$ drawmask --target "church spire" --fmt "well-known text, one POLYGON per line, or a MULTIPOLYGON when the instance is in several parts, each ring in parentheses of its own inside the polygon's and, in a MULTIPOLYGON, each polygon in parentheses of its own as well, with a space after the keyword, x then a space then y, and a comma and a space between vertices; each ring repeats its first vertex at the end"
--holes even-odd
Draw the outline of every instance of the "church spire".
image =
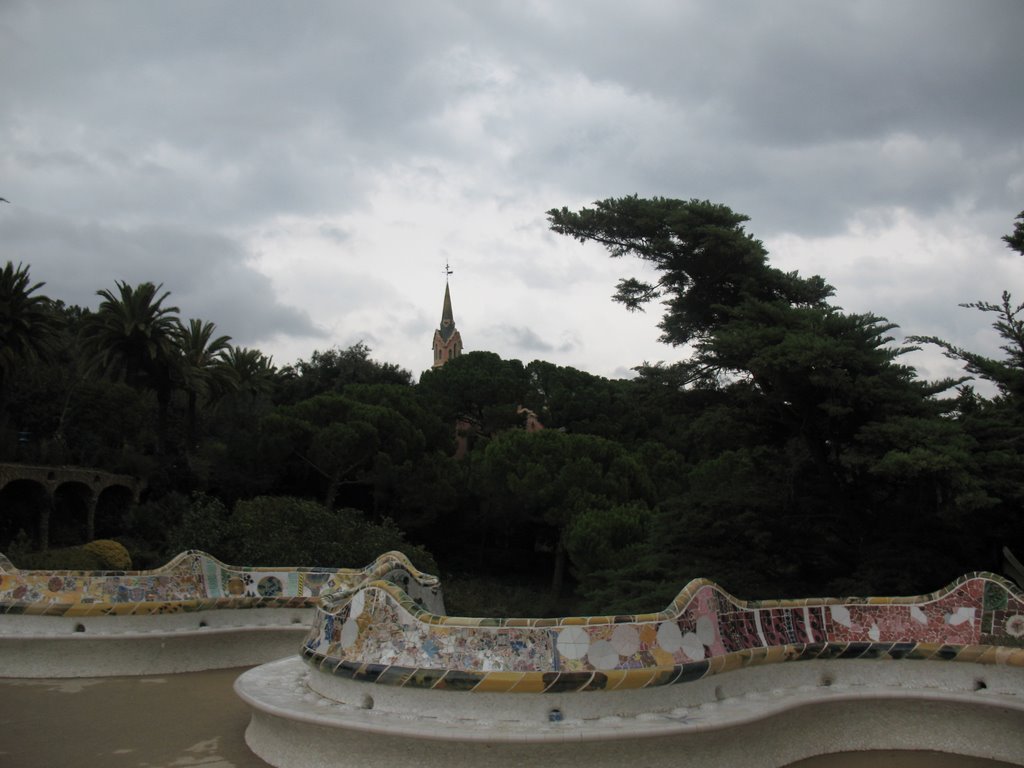
POLYGON ((434 357, 433 362, 433 367, 439 367, 443 365, 449 360, 461 354, 462 350, 462 342, 461 337, 455 325, 448 278, 454 273, 447 262, 445 266, 446 284, 440 326, 434 333, 433 346, 434 357))
POLYGON ((446 320, 449 325, 449 327, 454 328, 454 320, 449 287, 447 280, 446 283, 441 322, 442 331, 445 328, 446 320))

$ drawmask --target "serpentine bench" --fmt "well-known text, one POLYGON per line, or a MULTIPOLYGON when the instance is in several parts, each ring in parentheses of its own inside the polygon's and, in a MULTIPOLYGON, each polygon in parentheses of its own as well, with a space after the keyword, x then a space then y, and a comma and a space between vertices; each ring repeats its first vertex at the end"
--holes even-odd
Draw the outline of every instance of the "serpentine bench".
POLYGON ((991 573, 973 573, 934 593, 921 596, 740 601, 709 580, 692 580, 664 611, 648 614, 540 619, 477 619, 431 614, 393 584, 370 581, 323 596, 300 656, 263 665, 240 676, 235 689, 254 711, 246 742, 265 761, 283 767, 337 760, 339 765, 443 765, 457 746, 460 762, 515 766, 525 760, 613 766, 629 760, 646 765, 676 765, 684 749, 688 765, 750 765, 750 736, 760 740, 757 765, 779 765, 839 749, 929 749, 1017 762, 1024 759, 1024 594, 1010 582, 991 573))
POLYGON ((444 611, 438 579, 420 572, 399 552, 388 552, 362 569, 228 566, 205 552, 188 550, 158 569, 141 571, 90 571, 20 570, 0 554, 0 677, 73 677, 124 674, 152 674, 251 665, 296 652, 322 593, 377 580, 399 585, 427 609, 444 611))

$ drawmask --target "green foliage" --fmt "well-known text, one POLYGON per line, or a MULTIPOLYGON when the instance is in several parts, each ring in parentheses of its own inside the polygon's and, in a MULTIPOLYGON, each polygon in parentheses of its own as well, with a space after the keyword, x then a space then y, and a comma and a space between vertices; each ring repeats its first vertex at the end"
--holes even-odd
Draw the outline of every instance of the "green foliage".
MULTIPOLYGON (((391 467, 420 459, 425 449, 426 438, 422 430, 400 411, 385 404, 378 405, 330 392, 290 406, 279 407, 276 413, 264 420, 261 444, 268 462, 285 470, 295 485, 321 488, 320 496, 328 506, 333 506, 342 486, 346 484, 360 484, 371 487, 376 483, 375 469, 382 461, 391 467)), ((357 389, 353 393, 368 400, 388 397, 383 393, 357 389)), ((410 415, 421 416, 412 409, 405 409, 410 415)))
POLYGON ((100 558, 104 569, 113 570, 129 570, 132 566, 132 561, 130 553, 124 545, 117 541, 108 539, 100 539, 89 542, 82 546, 84 550, 100 558))
POLYGON ((469 352, 449 361, 444 366, 426 371, 421 376, 418 389, 422 397, 449 423, 468 418, 474 422, 482 434, 487 435, 522 424, 523 416, 516 411, 523 404, 528 388, 527 374, 519 360, 502 360, 497 354, 489 352, 469 352))
POLYGON ((162 305, 170 294, 166 292, 158 296, 162 286, 145 281, 135 288, 123 281, 117 281, 117 295, 106 289, 97 292, 103 299, 97 311, 86 317, 82 329, 83 341, 93 356, 93 364, 97 370, 117 380, 121 378, 132 387, 144 387, 154 391, 158 401, 157 453, 163 453, 166 448, 169 409, 179 357, 177 342, 180 328, 176 307, 162 305))
POLYGON ((187 421, 188 443, 191 448, 198 438, 197 422, 200 398, 210 403, 238 387, 235 370, 228 365, 226 358, 230 345, 230 337, 225 335, 214 337, 216 327, 214 323, 191 318, 186 326, 179 327, 177 343, 181 354, 177 374, 187 397, 187 421))
POLYGON ((167 539, 167 550, 170 555, 193 549, 201 550, 222 558, 230 556, 232 527, 228 508, 218 498, 201 493, 195 493, 192 497, 188 505, 181 508, 179 520, 169 528, 167 539))
POLYGON ((157 552, 174 555, 178 551, 169 546, 169 540, 172 536, 172 532, 178 527, 190 507, 190 500, 184 493, 173 491, 162 496, 144 501, 132 510, 129 516, 126 533, 130 537, 150 543, 157 552))
POLYGON ((451 428, 420 394, 415 387, 392 384, 350 384, 343 387, 342 394, 347 398, 356 402, 397 412, 410 425, 410 429, 404 433, 411 449, 410 455, 416 452, 422 440, 424 449, 436 449, 451 453, 454 447, 451 428))
POLYGON ((457 517, 467 483, 467 467, 450 454, 435 451, 426 453, 418 459, 398 465, 382 462, 375 467, 375 497, 378 508, 387 512, 403 530, 416 535, 419 540, 429 540, 433 551, 440 556, 443 550, 453 553, 466 547, 464 541, 452 540, 451 529, 461 527, 457 517))
POLYGON ((55 345, 60 322, 52 309, 50 298, 35 293, 44 283, 30 284, 29 268, 20 264, 16 267, 9 260, 0 272, 0 408, 6 382, 19 364, 50 353, 55 345))
POLYGON ((272 359, 258 350, 230 345, 222 357, 231 384, 227 391, 221 392, 221 407, 225 412, 231 428, 236 428, 251 421, 270 408, 273 391, 280 379, 279 373, 273 364, 272 359))
POLYGON ((966 371, 970 374, 993 383, 1004 396, 1010 397, 1019 402, 1024 402, 1024 303, 1015 303, 1009 291, 1003 291, 999 305, 984 300, 959 305, 995 315, 992 327, 1005 342, 1001 347, 1005 355, 1004 359, 998 360, 970 351, 933 336, 911 336, 913 342, 932 344, 941 348, 946 357, 962 362, 966 371))
MULTIPOLYGON (((1011 397, 1018 403, 1024 403, 1024 316, 1024 303, 1015 303, 1010 292, 1004 290, 998 304, 982 300, 960 304, 965 307, 996 315, 991 326, 1005 343, 1000 347, 1005 354, 1004 360, 996 360, 967 350, 933 336, 910 337, 913 342, 933 344, 941 348, 947 357, 963 362, 966 370, 973 375, 989 381, 996 385, 1004 396, 1011 397)), ((1014 231, 1002 238, 1009 248, 1019 254, 1024 256, 1024 211, 1016 217, 1014 231)))
POLYGON ((661 275, 655 285, 632 278, 620 280, 614 299, 634 311, 650 301, 661 297, 667 309, 661 324, 663 341, 677 345, 699 341, 730 319, 730 311, 748 299, 798 306, 821 306, 833 291, 819 276, 807 279, 769 267, 763 244, 744 231, 743 223, 749 219, 725 206, 698 200, 685 201, 663 198, 643 199, 632 196, 595 202, 594 208, 571 212, 566 208, 549 210, 548 215, 552 230, 583 242, 592 241, 604 245, 613 257, 632 255, 651 263, 661 275))
POLYGON ((95 355, 95 361, 99 369, 116 377, 121 376, 132 386, 147 386, 156 390, 169 389, 173 362, 176 356, 175 342, 179 335, 178 307, 162 305, 170 294, 166 292, 158 296, 162 286, 147 282, 134 287, 123 281, 117 281, 117 294, 105 289, 97 292, 103 299, 97 311, 86 318, 83 328, 83 338, 95 355))
POLYGON ((563 429, 570 432, 588 434, 626 442, 641 433, 646 425, 637 408, 635 386, 632 381, 611 381, 574 368, 557 366, 547 362, 536 360, 525 367, 529 385, 523 404, 536 413, 544 426, 550 429, 563 429))
MULTIPOLYGON (((1021 445, 1024 441, 1024 303, 1015 302, 1010 291, 1003 291, 999 303, 981 300, 960 305, 994 316, 991 326, 1003 342, 1001 360, 967 350, 933 336, 911 337, 914 342, 934 344, 948 357, 962 362, 967 373, 994 384, 1000 394, 991 400, 978 397, 970 387, 961 388, 956 405, 957 423, 972 441, 968 447, 970 462, 961 464, 961 470, 969 475, 962 483, 970 485, 973 506, 972 535, 961 539, 971 545, 965 549, 976 557, 998 562, 997 555, 1000 546, 1006 545, 1016 552, 1024 548, 1024 504, 1021 445)), ((1008 248, 1024 256, 1024 211, 1016 217, 1013 233, 1002 237, 1008 248)))
POLYGON ((642 504, 652 490, 647 474, 636 460, 617 443, 593 436, 568 434, 550 430, 533 433, 511 429, 497 435, 473 459, 473 486, 484 500, 485 522, 499 540, 512 541, 524 531, 532 532, 536 545, 553 551, 552 593, 558 596, 563 583, 567 550, 566 537, 575 520, 585 513, 608 510, 625 503, 642 504))
POLYGON ((101 556, 87 550, 81 546, 50 549, 44 552, 23 553, 11 559, 15 566, 22 570, 79 570, 86 571, 105 570, 109 568, 101 556))
MULTIPOLYGON (((1024 552, 1024 310, 1007 291, 999 302, 965 305, 986 313, 1003 342, 1002 357, 988 358, 929 337, 911 341, 933 343, 1000 390, 991 400, 962 385, 955 399, 936 399, 958 381, 922 382, 902 360, 892 323, 873 314, 848 314, 828 303, 832 289, 820 278, 787 274, 771 266, 764 246, 744 230, 746 217, 708 201, 626 198, 596 202, 594 209, 549 211, 553 230, 647 261, 657 280, 621 280, 616 300, 635 310, 661 301, 663 341, 687 347, 684 360, 640 365, 632 381, 613 381, 539 360, 526 365, 488 352, 467 353, 423 374, 418 385, 399 367, 373 360, 365 344, 326 350, 279 372, 261 351, 231 346, 212 323, 196 320, 182 327, 157 286, 117 284, 95 313, 39 298, 21 266, 0 274, 0 287, 42 313, 18 332, 37 348, 0 346, 4 361, 0 409, 0 450, 20 460, 105 467, 145 478, 147 501, 129 512, 122 535, 139 567, 150 567, 185 549, 199 547, 231 563, 360 566, 392 547, 414 554, 423 570, 437 571, 425 547, 459 575, 447 589, 450 610, 485 615, 661 610, 691 577, 710 577, 741 597, 925 592, 969 570, 998 568, 1001 545, 1024 552), (533 411, 547 429, 527 434, 523 407, 533 411), (98 378, 87 366, 93 358, 117 381, 98 378), (550 574, 552 591, 537 583, 550 574)), ((23 493, 0 500, 14 516, 5 531, 31 528, 39 498, 23 493)), ((1024 255, 1024 211, 1006 244, 1024 255)))
POLYGON ((350 385, 388 385, 408 388, 412 381, 412 374, 396 365, 388 363, 381 363, 370 358, 371 349, 361 341, 344 350, 337 347, 322 351, 314 351, 309 361, 300 360, 284 371, 282 385, 278 388, 277 401, 283 403, 295 403, 327 392, 339 392, 350 385))
POLYGON ((337 567, 363 567, 385 551, 402 550, 417 567, 429 573, 437 571, 437 565, 428 552, 405 541, 402 532, 387 519, 379 523, 370 522, 359 511, 351 509, 331 510, 314 501, 285 497, 259 497, 237 503, 230 520, 232 546, 230 554, 236 563, 245 564, 337 567))
POLYGON ((671 470, 657 468, 659 502, 647 543, 627 561, 596 568, 581 588, 595 600, 638 594, 641 588, 666 599, 687 579, 702 575, 720 580, 726 588, 750 595, 799 594, 812 585, 871 584, 880 592, 912 586, 912 579, 929 580, 941 571, 935 551, 948 560, 968 560, 978 537, 957 536, 970 515, 992 508, 993 500, 971 466, 972 442, 959 423, 947 420, 933 396, 957 382, 924 383, 897 361, 906 348, 892 346, 892 324, 870 314, 846 314, 826 303, 832 289, 819 278, 804 279, 770 268, 763 246, 742 230, 743 217, 710 202, 629 198, 599 202, 594 210, 548 212, 555 231, 606 245, 613 256, 634 255, 653 264, 661 276, 655 285, 623 280, 617 299, 633 310, 654 298, 664 299, 663 341, 692 344, 692 358, 674 365, 641 368, 640 392, 670 416, 651 420, 652 432, 686 461, 673 482, 671 470))
POLYGON ((591 507, 584 510, 572 520, 566 536, 566 548, 580 582, 585 584, 592 573, 602 570, 613 564, 631 561, 641 553, 650 533, 652 514, 646 505, 638 502, 630 502, 606 508, 591 507))
POLYGON ((1019 254, 1024 256, 1024 210, 1016 216, 1013 233, 1006 235, 1002 238, 1009 248, 1019 254))

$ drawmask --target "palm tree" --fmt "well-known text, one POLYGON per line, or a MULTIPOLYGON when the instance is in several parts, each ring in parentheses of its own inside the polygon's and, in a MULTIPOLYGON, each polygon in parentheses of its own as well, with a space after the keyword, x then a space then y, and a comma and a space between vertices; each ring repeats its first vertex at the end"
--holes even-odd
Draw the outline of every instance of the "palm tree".
POLYGON ((117 281, 117 295, 106 289, 97 292, 103 299, 97 311, 87 317, 83 330, 84 341, 93 354, 94 365, 104 374, 123 379, 131 386, 149 388, 155 392, 158 404, 158 451, 162 453, 165 448, 168 412, 180 355, 178 348, 181 326, 175 306, 162 306, 170 293, 158 294, 162 287, 146 281, 134 288, 126 282, 117 281))
POLYGON ((33 295, 44 283, 30 284, 29 268, 19 263, 16 268, 9 260, 0 272, 0 416, 2 414, 7 382, 19 363, 45 356, 54 350, 57 342, 60 323, 58 316, 52 310, 52 301, 44 295, 33 295))
POLYGON ((225 362, 232 372, 235 379, 237 391, 248 396, 248 410, 252 410, 259 395, 269 391, 273 387, 278 370, 273 366, 272 357, 268 357, 258 350, 241 347, 230 346, 225 356, 225 362))
POLYGON ((187 326, 182 327, 179 334, 178 343, 182 355, 179 373, 188 398, 187 411, 189 446, 194 445, 196 440, 197 405, 200 396, 209 401, 235 388, 236 380, 233 371, 225 359, 230 349, 230 336, 224 335, 214 337, 215 323, 190 318, 187 326))

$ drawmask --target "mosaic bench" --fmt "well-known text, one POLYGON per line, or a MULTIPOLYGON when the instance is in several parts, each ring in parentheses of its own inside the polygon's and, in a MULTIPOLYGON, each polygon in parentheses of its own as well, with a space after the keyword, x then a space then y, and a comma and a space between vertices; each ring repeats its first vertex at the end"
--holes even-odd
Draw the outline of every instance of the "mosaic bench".
POLYGON ((443 612, 443 600, 437 578, 418 572, 400 552, 388 552, 362 569, 248 567, 227 565, 204 552, 188 550, 158 569, 143 571, 94 571, 20 570, 0 554, 0 677, 59 677, 187 671, 254 664, 294 652, 305 635, 321 594, 377 580, 398 585, 426 609, 443 612), (120 641, 116 654, 112 642, 120 641))
MULTIPOLYGON (((1015 762, 1024 760, 1024 593, 997 574, 973 573, 934 593, 921 596, 740 601, 709 580, 693 580, 664 611, 649 614, 541 619, 476 619, 427 612, 393 584, 372 581, 324 596, 299 658, 285 659, 250 670, 237 680, 236 691, 254 710, 246 741, 260 757, 275 766, 314 764, 344 743, 343 765, 378 764, 444 764, 440 741, 457 742, 461 760, 481 759, 492 765, 518 765, 525 744, 538 761, 575 759, 575 764, 612 765, 639 758, 636 737, 670 741, 688 749, 688 765, 739 765, 750 760, 726 744, 725 732, 756 730, 767 746, 762 765, 783 765, 848 743, 852 749, 932 749, 1015 762), (842 730, 824 746, 806 735, 809 724, 827 728, 842 730), (964 731, 941 725, 945 717, 970 726, 964 731)), ((678 752, 642 752, 644 765, 677 765, 678 752)))

